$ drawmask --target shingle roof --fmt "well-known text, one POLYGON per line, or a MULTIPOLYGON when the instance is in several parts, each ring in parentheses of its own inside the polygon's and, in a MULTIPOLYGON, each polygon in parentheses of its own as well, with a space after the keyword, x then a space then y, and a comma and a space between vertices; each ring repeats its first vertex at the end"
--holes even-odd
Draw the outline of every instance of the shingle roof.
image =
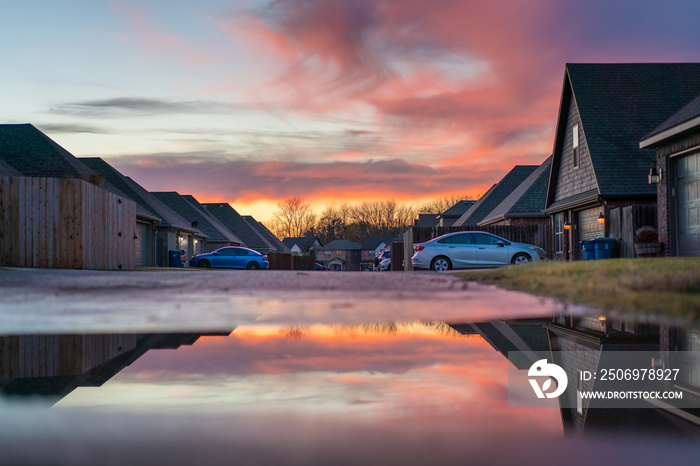
POLYGON ((346 240, 334 240, 319 249, 322 251, 329 250, 361 250, 363 246, 359 243, 346 240))
POLYGON ((205 211, 192 196, 183 196, 176 192, 152 192, 154 196, 173 210, 179 215, 192 225, 197 221, 196 228, 208 236, 208 242, 228 242, 240 244, 243 242, 218 221, 205 211))
POLYGON ((311 236, 309 237, 287 237, 283 238, 282 243, 290 249, 294 247, 294 245, 298 245, 302 251, 308 251, 309 248, 313 246, 317 240, 320 241, 317 236, 311 236))
MULTIPOLYGON (((646 175, 656 156, 654 149, 639 149, 639 141, 692 99, 700 93, 700 63, 659 64, 567 64, 566 75, 579 111, 584 136, 587 143, 601 195, 623 195, 656 194, 656 186, 648 184, 646 175)), ((559 120, 559 130, 567 125, 559 120)), ((567 103, 562 101, 562 108, 568 109, 567 103)), ((559 111, 562 118, 569 112, 559 111)), ((555 170, 557 163, 555 154, 555 170)))
MULTIPOLYGON (((654 136, 658 136, 662 138, 667 135, 660 135, 664 132, 682 124, 700 118, 700 95, 684 106, 678 111, 657 127, 650 133, 643 138, 644 140, 654 138, 654 136)), ((689 124, 693 127, 696 122, 693 122, 689 124)))
POLYGON ((285 252, 290 252, 288 247, 283 244, 265 225, 261 223, 256 220, 251 216, 243 216, 242 218, 274 247, 276 252, 280 253, 285 252))
POLYGON ((454 205, 438 216, 438 218, 448 218, 446 217, 459 218, 477 202, 473 200, 460 200, 454 205))
POLYGON ((523 182, 527 178, 539 167, 535 165, 529 166, 521 165, 523 166, 516 166, 475 203, 471 208, 454 223, 455 226, 472 225, 476 225, 483 220, 491 212, 523 182))
POLYGON ((92 169, 105 175, 105 179, 116 186, 139 205, 140 205, 152 215, 156 217, 160 218, 159 226, 166 227, 171 227, 190 232, 196 232, 201 234, 206 237, 172 209, 130 178, 125 176, 101 158, 79 158, 80 161, 92 169))
POLYGON ((387 245, 391 244, 394 241, 395 237, 368 237, 364 242, 361 247, 362 250, 373 250, 380 246, 379 245, 383 243, 387 245))
POLYGON ((202 206, 242 240, 247 247, 262 252, 276 252, 277 248, 268 242, 263 235, 254 228, 228 203, 204 203, 202 206))
POLYGON ((94 173, 71 154, 31 124, 12 124, 10 125, 0 125, 0 157, 10 166, 24 175, 30 177, 49 177, 58 178, 69 177, 87 179, 94 173))
POLYGON ((22 173, 3 161, 4 160, 0 159, 0 176, 23 176, 23 174, 22 173))
POLYGON ((549 157, 535 170, 495 208, 478 224, 481 225, 501 220, 506 218, 529 217, 546 217, 542 211, 545 207, 546 197, 551 165, 551 157, 549 157))

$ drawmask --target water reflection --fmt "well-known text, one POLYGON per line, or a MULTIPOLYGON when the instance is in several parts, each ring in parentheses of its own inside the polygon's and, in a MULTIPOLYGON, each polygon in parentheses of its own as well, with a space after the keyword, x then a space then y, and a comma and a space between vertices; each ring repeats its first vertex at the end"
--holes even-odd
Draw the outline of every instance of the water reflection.
MULTIPOLYGON (((408 424, 419 430, 438 427, 467 435, 488 432, 494 435, 595 433, 604 430, 697 436, 700 422, 698 408, 677 408, 671 403, 653 403, 646 409, 609 409, 585 401, 577 406, 575 399, 548 400, 550 409, 514 409, 508 406, 508 365, 524 375, 543 352, 552 354, 574 382, 581 371, 595 371, 608 351, 655 351, 660 365, 672 366, 679 350, 698 354, 699 331, 662 324, 641 324, 596 317, 558 315, 554 317, 462 323, 396 323, 353 325, 314 325, 291 327, 259 325, 241 326, 232 331, 211 333, 9 336, 0 338, 0 391, 5 401, 32 395, 42 397, 61 411, 215 414, 219 416, 279 417, 302 416, 386 426, 389 430, 408 424), (556 359, 560 351, 586 352, 587 357, 573 360, 556 359)), ((683 360, 682 377, 669 384, 700 406, 700 359, 683 360)), ((579 386, 564 396, 575 397, 579 386)))

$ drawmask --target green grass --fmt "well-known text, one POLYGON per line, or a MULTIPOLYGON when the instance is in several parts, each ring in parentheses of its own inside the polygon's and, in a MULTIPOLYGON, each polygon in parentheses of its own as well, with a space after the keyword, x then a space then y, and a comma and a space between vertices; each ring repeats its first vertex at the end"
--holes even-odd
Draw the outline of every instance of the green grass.
POLYGON ((554 297, 566 303, 583 304, 605 311, 634 316, 650 315, 675 317, 696 321, 700 316, 700 258, 652 258, 648 259, 617 259, 579 262, 556 262, 546 261, 523 266, 512 266, 496 269, 463 272, 458 274, 465 279, 499 286, 503 288, 523 291, 537 295, 554 297))

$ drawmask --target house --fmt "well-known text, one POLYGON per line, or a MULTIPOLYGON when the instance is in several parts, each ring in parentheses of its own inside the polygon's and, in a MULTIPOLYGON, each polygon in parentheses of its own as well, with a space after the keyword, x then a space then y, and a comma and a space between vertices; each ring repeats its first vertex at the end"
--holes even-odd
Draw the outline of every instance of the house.
POLYGON ((648 184, 656 184, 658 221, 657 227, 659 242, 665 244, 664 254, 674 256, 700 256, 700 95, 683 107, 642 139, 640 149, 656 148, 656 159, 649 168, 648 184))
POLYGON ((278 247, 267 240, 263 234, 253 227, 228 203, 203 203, 202 206, 238 237, 242 240, 246 247, 253 249, 263 254, 273 252, 277 252, 278 247))
POLYGON ((91 158, 78 158, 82 163, 103 176, 106 181, 115 186, 151 214, 159 219, 155 224, 155 228, 151 228, 146 224, 137 220, 137 229, 136 236, 142 241, 137 241, 136 254, 136 265, 141 267, 152 266, 169 267, 169 250, 185 249, 187 257, 200 253, 208 237, 188 222, 156 197, 130 178, 123 175, 101 158, 93 157, 91 158))
POLYGON ((315 252, 323 246, 320 240, 317 236, 312 236, 308 237, 288 237, 283 239, 282 242, 293 253, 301 255, 309 255, 311 251, 315 252))
POLYGON ((478 223, 479 226, 494 225, 503 225, 546 224, 550 221, 543 212, 545 204, 551 164, 551 156, 536 169, 499 204, 478 223))
POLYGON ((700 64, 566 64, 553 151, 551 173, 548 185, 545 212, 550 217, 554 236, 554 258, 564 260, 580 259, 582 255, 578 242, 604 237, 617 236, 619 249, 630 250, 630 235, 625 239, 610 233, 625 230, 633 232, 638 225, 621 225, 625 215, 620 215, 621 209, 648 206, 655 211, 657 187, 648 183, 648 173, 656 158, 654 148, 640 148, 639 141, 700 93, 700 64))
POLYGON ((377 258, 381 252, 388 248, 395 239, 395 237, 368 237, 361 246, 361 256, 360 260, 361 270, 367 270, 375 267, 375 258, 377 258))
MULTIPOLYGON (((159 200, 176 212, 194 227, 208 236, 206 243, 202 248, 197 249, 201 252, 210 252, 225 246, 240 246, 244 244, 238 237, 205 209, 201 205, 192 195, 181 195, 176 192, 153 192, 152 194, 159 200)), ((187 257, 193 257, 189 253, 187 257)))
POLYGON ((136 251, 150 248, 149 236, 137 234, 142 228, 151 231, 160 218, 133 201, 126 194, 83 163, 31 124, 0 125, 0 169, 5 176, 9 195, 5 202, 15 203, 14 214, 4 218, 16 225, 3 225, 6 245, 1 263, 25 266, 106 269, 129 269, 135 266, 136 251), (23 238, 33 237, 33 242, 22 242, 23 238), (10 191, 8 186, 14 183, 10 191))
POLYGON ((337 271, 359 271, 362 246, 360 243, 343 240, 334 240, 320 248, 317 257, 317 261, 332 270, 337 271))
POLYGON ((282 253, 288 253, 290 252, 289 248, 285 245, 263 224, 251 216, 242 216, 243 220, 269 243, 275 250, 271 252, 282 253))
POLYGON ((428 213, 430 214, 419 214, 417 219, 414 224, 414 227, 419 228, 433 228, 439 226, 440 221, 437 217, 441 214, 428 213))
POLYGON ((472 226, 477 225, 481 222, 513 192, 524 181, 539 167, 535 165, 525 165, 521 166, 516 166, 497 183, 493 186, 461 216, 454 222, 453 226, 472 226))
POLYGON ((436 218, 439 222, 439 226, 445 228, 452 226, 463 214, 477 202, 473 200, 459 200, 456 204, 452 206, 447 210, 437 216, 436 218))

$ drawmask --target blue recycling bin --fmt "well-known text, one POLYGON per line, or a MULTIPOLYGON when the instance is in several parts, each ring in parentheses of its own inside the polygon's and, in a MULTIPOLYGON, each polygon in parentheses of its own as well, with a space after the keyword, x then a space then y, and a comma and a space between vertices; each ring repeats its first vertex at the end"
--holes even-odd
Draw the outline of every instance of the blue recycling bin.
POLYGON ((185 255, 185 250, 169 250, 169 267, 184 267, 185 255))
POLYGON ((582 241, 579 243, 584 255, 584 260, 587 261, 596 259, 595 254, 595 249, 594 247, 595 241, 582 241))
POLYGON ((607 259, 611 259, 615 257, 616 239, 612 238, 599 238, 595 240, 595 260, 607 259))

